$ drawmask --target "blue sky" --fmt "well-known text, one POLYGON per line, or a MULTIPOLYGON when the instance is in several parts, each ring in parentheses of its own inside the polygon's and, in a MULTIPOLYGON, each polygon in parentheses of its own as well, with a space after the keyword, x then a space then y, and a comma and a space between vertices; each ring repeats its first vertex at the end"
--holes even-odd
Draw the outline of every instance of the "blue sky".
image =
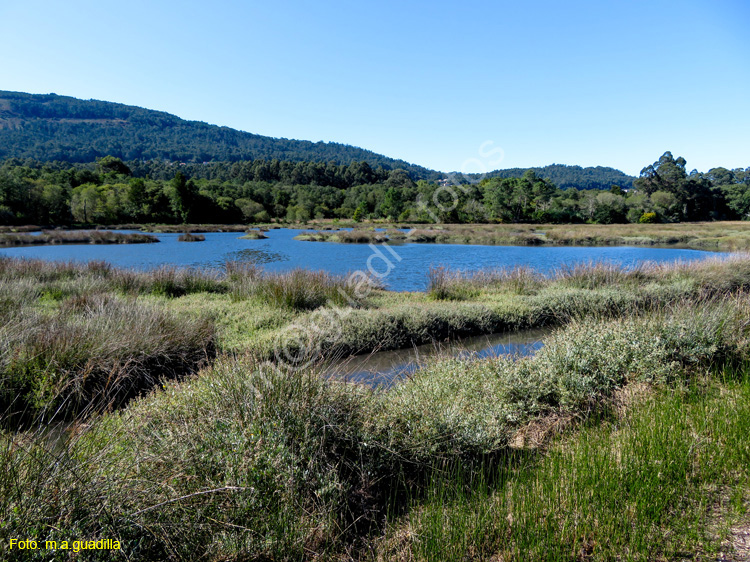
POLYGON ((101 99, 163 110, 183 117, 271 136, 347 143, 443 171, 469 171, 556 163, 613 166, 633 175, 668 150, 687 159, 689 168, 750 167, 750 33, 750 4, 745 0, 681 1, 524 1, 403 2, 285 1, 268 2, 196 1, 4 0, 0 4, 0 89, 101 99))

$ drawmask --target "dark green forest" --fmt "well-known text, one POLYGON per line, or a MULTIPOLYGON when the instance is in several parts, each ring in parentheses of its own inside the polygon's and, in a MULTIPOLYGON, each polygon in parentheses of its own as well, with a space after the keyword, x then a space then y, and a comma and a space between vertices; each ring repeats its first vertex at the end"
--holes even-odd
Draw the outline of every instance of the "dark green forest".
MULTIPOLYGON (((481 177, 492 178, 505 178, 520 177, 528 170, 534 171, 537 175, 548 179, 561 189, 575 188, 580 189, 597 189, 604 190, 608 189, 613 185, 617 185, 624 189, 628 189, 632 187, 635 178, 613 168, 600 166, 584 168, 580 166, 573 166, 558 164, 554 164, 543 167, 523 168, 512 168, 493 171, 481 177)), ((477 176, 469 176, 473 179, 481 179, 477 176)))
POLYGON ((705 173, 687 172, 685 160, 668 152, 643 170, 630 189, 614 185, 608 190, 562 189, 530 169, 520 177, 489 177, 475 183, 456 185, 443 181, 414 180, 410 173, 400 169, 390 170, 359 161, 344 165, 329 163, 264 160, 202 164, 181 164, 158 162, 125 162, 110 155, 90 164, 7 160, 0 166, 0 224, 71 225, 145 223, 236 223, 305 222, 314 219, 385 219, 404 222, 596 223, 661 222, 737 219, 750 218, 750 168, 732 170, 716 167, 705 173))
POLYGON ((262 159, 267 160, 329 162, 341 164, 364 161, 375 167, 381 166, 387 169, 404 169, 420 179, 436 179, 443 174, 404 161, 391 158, 357 147, 336 143, 302 141, 268 137, 195 121, 187 121, 170 114, 117 103, 80 99, 52 94, 42 95, 0 91, 0 161, 11 157, 41 161, 92 162, 109 154, 124 160, 163 160, 174 162, 236 161, 262 159))

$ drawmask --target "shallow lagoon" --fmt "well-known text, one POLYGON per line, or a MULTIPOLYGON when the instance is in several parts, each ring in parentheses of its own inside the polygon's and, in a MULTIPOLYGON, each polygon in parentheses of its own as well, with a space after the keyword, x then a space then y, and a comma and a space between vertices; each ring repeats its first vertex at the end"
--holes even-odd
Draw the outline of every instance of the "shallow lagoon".
POLYGON ((382 277, 387 288, 396 291, 420 291, 426 288, 428 267, 442 265, 461 270, 474 270, 497 267, 527 266, 546 272, 567 264, 601 261, 615 263, 627 267, 646 261, 660 262, 689 261, 727 254, 680 248, 627 247, 597 247, 495 246, 444 244, 404 244, 378 245, 377 249, 365 244, 348 244, 298 241, 293 239, 302 229, 276 229, 268 231, 266 240, 241 240, 242 232, 205 233, 206 242, 178 242, 178 234, 155 234, 162 242, 155 244, 110 245, 63 245, 1 248, 0 255, 64 261, 105 260, 118 267, 148 269, 166 264, 184 267, 220 267, 228 260, 255 261, 271 271, 283 271, 295 268, 321 269, 340 274, 369 268, 382 277))

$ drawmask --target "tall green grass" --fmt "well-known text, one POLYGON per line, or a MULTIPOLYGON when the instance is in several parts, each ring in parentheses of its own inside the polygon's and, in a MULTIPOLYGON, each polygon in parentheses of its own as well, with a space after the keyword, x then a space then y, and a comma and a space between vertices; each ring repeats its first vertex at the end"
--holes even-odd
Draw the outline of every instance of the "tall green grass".
POLYGON ((215 331, 211 322, 206 318, 178 319, 173 315, 130 299, 96 294, 67 297, 55 311, 39 311, 26 307, 9 314, 0 330, 0 410, 4 423, 25 422, 64 418, 68 419, 98 410, 119 406, 140 392, 149 390, 163 379, 180 377, 197 370, 213 356, 215 331))
MULTIPOLYGON (((677 543, 659 542, 671 530, 691 529, 672 517, 686 507, 681 486, 713 485, 724 472, 707 472, 719 454, 726 455, 725 467, 736 468, 746 459, 747 401, 718 411, 715 427, 653 423, 662 399, 640 418, 611 417, 621 389, 640 385, 680 397, 699 395, 706 371, 725 365, 744 365, 748 358, 747 297, 670 307, 617 321, 598 319, 577 322, 556 333, 534 358, 518 361, 500 358, 469 362, 446 360, 429 365, 387 393, 321 379, 315 371, 285 371, 247 359, 223 359, 188 382, 173 383, 77 431, 61 452, 50 453, 39 435, 6 435, 5 455, 0 457, 3 535, 31 534, 38 539, 59 539, 70 533, 121 539, 129 556, 145 560, 221 560, 334 558, 346 553, 365 559, 369 551, 387 559, 400 555, 417 559, 516 558, 570 559, 580 552, 611 560, 617 554, 639 560, 675 550, 677 543), (591 425, 570 462, 563 442, 561 462, 543 473, 545 458, 529 450, 512 451, 529 428, 568 419, 591 425), (373 543, 389 519, 393 530, 380 545, 373 543), (636 432, 612 449, 623 429, 636 432), (696 454, 702 468, 696 473, 696 454), (604 543, 612 533, 612 547, 604 543)), ((677 422, 686 412, 681 403, 666 408, 677 422)), ((715 408, 713 401, 689 419, 699 421, 715 408)))
POLYGON ((345 277, 330 274, 324 271, 311 271, 298 268, 287 272, 266 272, 261 268, 251 263, 229 263, 226 270, 232 286, 232 298, 236 301, 252 298, 283 308, 300 311, 317 309, 325 305, 336 306, 345 306, 361 304, 353 296, 353 291, 345 277))
POLYGON ((577 433, 557 441, 547 452, 519 451, 498 466, 464 467, 459 461, 434 473, 425 495, 414 498, 408 517, 397 516, 385 537, 378 541, 376 559, 447 560, 479 559, 553 561, 592 560, 731 559, 731 547, 724 542, 732 525, 745 518, 750 500, 750 449, 746 440, 750 430, 750 383, 744 366, 741 381, 722 384, 699 381, 685 388, 653 391, 631 399, 628 408, 597 423, 590 423, 577 433))

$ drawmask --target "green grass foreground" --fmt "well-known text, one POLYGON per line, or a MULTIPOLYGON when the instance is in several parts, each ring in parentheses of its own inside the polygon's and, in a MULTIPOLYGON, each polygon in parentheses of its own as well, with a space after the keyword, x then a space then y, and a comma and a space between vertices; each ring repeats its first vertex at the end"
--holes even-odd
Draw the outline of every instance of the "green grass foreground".
MULTIPOLYGON (((97 262, 83 265, 0 259, 4 329, 0 379, 6 406, 0 452, 0 558, 11 560, 69 560, 68 551, 9 552, 9 538, 45 540, 117 539, 130 560, 612 560, 671 559, 715 554, 747 511, 749 493, 750 347, 750 258, 735 258, 622 271, 604 264, 570 268, 548 278, 520 269, 470 275, 434 270, 429 294, 392 294, 376 288, 361 302, 336 301, 346 280, 318 272, 266 273, 250 265, 234 264, 217 273, 164 269, 149 273, 126 272, 97 262), (470 362, 447 358, 432 361, 406 381, 385 392, 323 379, 315 366, 297 370, 266 361, 279 343, 289 344, 295 332, 314 333, 313 340, 323 352, 404 345, 430 337, 552 323, 559 326, 534 357, 517 360, 502 357, 470 362), (64 431, 49 423, 60 411, 70 419, 64 431), (158 366, 182 359, 178 369, 160 371, 158 366), (17 411, 25 413, 24 425, 14 426, 17 411), (339 328, 326 325, 335 312, 339 328), (152 386, 151 393, 127 401, 152 386)), ((112 560, 113 552, 80 552, 77 560, 112 560)))
MULTIPOLYGON (((731 519, 742 514, 748 498, 748 428, 750 392, 747 382, 714 382, 706 375, 722 366, 741 374, 748 355, 746 320, 750 304, 745 296, 699 306, 677 307, 623 321, 585 320, 558 331, 535 357, 516 362, 501 358, 475 362, 439 361, 387 393, 322 380, 314 371, 284 372, 246 360, 223 359, 189 382, 165 384, 165 388, 77 429, 63 446, 45 443, 44 432, 5 434, 1 457, 4 537, 33 535, 40 540, 62 540, 71 535, 120 539, 131 558, 142 560, 338 559, 345 552, 358 559, 486 559, 498 554, 507 559, 609 559, 617 553, 635 561, 674 557, 677 552, 718 549, 731 519), (582 433, 569 433, 546 452, 517 445, 537 425, 563 420, 587 420, 582 433), (614 414, 619 388, 647 388, 649 399, 614 414), (714 527, 706 526, 715 511, 714 527)), ((45 552, 36 559, 67 559, 67 554, 45 552)), ((107 559, 89 552, 85 559, 107 559)))

